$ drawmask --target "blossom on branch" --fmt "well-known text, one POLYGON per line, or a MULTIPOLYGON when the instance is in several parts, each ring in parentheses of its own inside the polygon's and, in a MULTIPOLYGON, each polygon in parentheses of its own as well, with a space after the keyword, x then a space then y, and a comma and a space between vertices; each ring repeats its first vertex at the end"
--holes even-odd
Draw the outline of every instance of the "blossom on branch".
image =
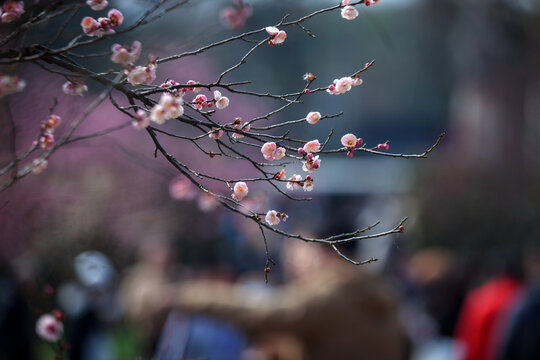
POLYGON ((135 63, 138 59, 140 55, 142 48, 140 41, 134 41, 130 47, 125 45, 123 46, 119 44, 114 44, 111 49, 112 50, 111 61, 115 63, 120 63, 118 64, 126 65, 131 63, 135 63))
POLYGON ((150 120, 147 112, 141 109, 138 109, 136 113, 135 118, 132 122, 132 125, 135 129, 140 130, 144 129, 144 128, 148 127, 149 123, 150 120))
POLYGON ((221 109, 219 110, 226 108, 229 104, 229 100, 226 96, 222 96, 221 92, 217 91, 214 91, 214 101, 215 99, 216 108, 221 109))
POLYGON ((42 314, 38 319, 36 323, 36 333, 43 339, 49 342, 54 342, 58 341, 61 337, 64 331, 63 324, 52 315, 50 314, 42 314))
POLYGON ((307 142, 302 148, 305 153, 315 153, 320 151, 320 143, 318 139, 317 139, 307 142))
POLYGON ((359 14, 357 10, 352 6, 349 6, 349 5, 342 8, 341 13, 342 18, 346 19, 347 20, 354 20, 359 14))
POLYGON ((290 181, 286 184, 287 189, 291 190, 295 190, 300 189, 301 186, 300 183, 302 180, 302 176, 297 174, 295 174, 289 179, 290 181))
POLYGON ((159 103, 153 107, 150 116, 150 120, 155 122, 161 124, 170 119, 176 118, 183 115, 184 111, 183 104, 183 99, 167 92, 161 95, 159 103))
POLYGON ((247 196, 248 192, 248 187, 246 183, 244 182, 238 182, 233 186, 233 191, 232 198, 238 201, 240 201, 245 197, 247 196))
POLYGON ((47 119, 47 120, 42 121, 41 126, 41 128, 45 131, 51 131, 51 130, 56 128, 60 125, 61 121, 61 117, 57 115, 51 114, 47 119))
POLYGON ((306 121, 310 124, 316 124, 321 118, 321 114, 318 112, 309 112, 306 117, 306 121))
MULTIPOLYGON (((247 132, 251 129, 251 125, 247 123, 244 123, 242 126, 241 123, 242 117, 236 117, 234 118, 233 127, 234 129, 244 131, 242 132, 247 132)), ((234 132, 231 136, 235 139, 243 138, 244 136, 243 134, 234 132)))
POLYGON ((127 77, 127 81, 132 85, 138 85, 143 83, 148 84, 152 83, 156 77, 156 73, 157 65, 155 59, 151 58, 150 63, 146 66, 140 66, 128 65, 124 73, 127 77))
POLYGON ((23 91, 26 86, 26 82, 18 77, 14 76, 2 75, 0 73, 0 98, 18 92, 23 91))
POLYGON ((106 0, 87 0, 86 2, 87 6, 88 4, 92 10, 97 11, 102 10, 108 6, 108 1, 106 0))
POLYGON ((313 172, 320 167, 320 163, 321 161, 318 156, 314 156, 310 153, 309 155, 308 153, 307 159, 308 160, 304 161, 302 169, 307 172, 313 173, 311 172, 313 172))
POLYGON ((276 143, 274 142, 267 142, 261 147, 261 151, 265 159, 270 161, 273 160, 279 160, 284 157, 286 151, 285 148, 281 147, 277 147, 276 143))
POLYGON ((24 12, 24 2, 20 1, 6 1, 3 5, 0 11, 1 17, 1 21, 4 23, 9 23, 18 20, 24 12))
POLYGON ((84 17, 81 22, 81 26, 85 34, 89 36, 93 36, 100 37, 104 35, 110 35, 115 33, 114 28, 120 26, 123 22, 123 14, 119 10, 115 9, 111 9, 108 13, 108 17, 101 17, 97 20, 91 17, 84 17))
POLYGON ((283 43, 285 40, 287 36, 286 32, 278 29, 279 28, 271 26, 265 28, 266 32, 270 35, 270 40, 269 38, 268 44, 271 46, 283 43))
POLYGON ((63 84, 62 89, 65 94, 73 96, 83 96, 84 93, 88 91, 88 87, 85 85, 83 81, 76 82, 70 81, 68 81, 63 84))

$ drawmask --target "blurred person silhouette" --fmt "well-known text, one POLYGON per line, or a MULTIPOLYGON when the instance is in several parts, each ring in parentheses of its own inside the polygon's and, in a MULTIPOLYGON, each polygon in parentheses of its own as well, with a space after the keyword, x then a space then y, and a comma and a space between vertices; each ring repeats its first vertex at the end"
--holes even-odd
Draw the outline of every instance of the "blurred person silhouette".
MULTIPOLYGON (((145 300, 158 296, 162 300, 166 299, 163 290, 172 284, 172 276, 175 272, 172 268, 171 249, 167 242, 155 239, 141 245, 139 252, 139 258, 136 264, 128 270, 121 286, 122 301, 128 317, 136 322, 145 332, 147 339, 146 354, 154 353, 154 359, 165 360, 198 359, 227 360, 240 359, 242 351, 246 348, 246 341, 243 335, 231 325, 208 317, 191 315, 168 309, 158 309, 145 300)), ((204 275, 213 277, 212 272, 204 275)))
POLYGON ((111 360, 115 358, 112 334, 109 330, 109 325, 119 320, 121 313, 116 294, 116 272, 111 262, 106 255, 97 251, 86 251, 76 256, 73 263, 78 282, 66 283, 59 287, 57 295, 59 305, 64 310, 69 321, 69 332, 67 332, 67 339, 71 347, 69 351, 69 358, 73 360, 111 360))
POLYGON ((514 359, 527 360, 540 359, 540 328, 538 324, 540 323, 540 244, 536 243, 525 245, 523 260, 524 276, 527 286, 511 315, 507 325, 502 333, 499 349, 500 351, 497 360, 507 360, 514 359))
MULTIPOLYGON (((398 320, 394 295, 386 285, 383 279, 371 273, 363 271, 342 259, 328 246, 293 241, 284 246, 283 261, 289 283, 262 291, 257 287, 213 281, 187 281, 174 285, 168 285, 145 292, 136 289, 148 286, 132 279, 135 286, 124 293, 128 313, 145 318, 152 318, 165 308, 171 307, 183 313, 199 314, 229 322, 243 331, 263 349, 264 354, 251 352, 244 352, 244 359, 339 359, 343 360, 363 358, 385 360, 406 359, 408 355, 408 343, 398 320), (146 311, 135 311, 136 307, 146 311)), ((352 251, 341 250, 350 255, 352 251)))
MULTIPOLYGON (((509 317, 521 293, 522 287, 522 273, 520 263, 511 252, 507 251, 503 254, 498 254, 497 259, 503 266, 500 272, 481 285, 471 290, 466 296, 460 313, 454 337, 465 346, 463 360, 491 360, 496 359, 497 348, 501 341, 501 331, 507 326, 509 317)), ((521 357, 513 356, 512 359, 522 359, 521 357)), ((487 256, 489 262, 493 261, 487 256)))

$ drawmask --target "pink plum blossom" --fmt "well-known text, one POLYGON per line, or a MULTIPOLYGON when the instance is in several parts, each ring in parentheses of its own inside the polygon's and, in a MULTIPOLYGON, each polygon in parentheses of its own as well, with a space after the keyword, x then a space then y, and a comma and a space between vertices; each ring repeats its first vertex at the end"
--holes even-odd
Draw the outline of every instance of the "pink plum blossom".
POLYGON ((321 161, 319 158, 319 156, 315 156, 310 159, 306 160, 303 164, 303 166, 302 168, 304 171, 312 173, 313 172, 320 167, 320 163, 321 161))
POLYGON ((49 149, 53 147, 55 143, 55 141, 53 133, 49 131, 46 131, 40 136, 39 141, 39 146, 44 149, 49 149))
POLYGON ((321 118, 321 114, 318 112, 309 112, 306 117, 306 121, 310 124, 316 124, 321 118))
POLYGON ((303 190, 308 192, 313 190, 313 178, 309 175, 307 175, 304 181, 303 186, 303 190))
POLYGON ((270 39, 268 42, 270 46, 280 44, 284 42, 287 36, 286 32, 280 30, 276 27, 270 26, 265 28, 266 32, 270 35, 270 39))
POLYGON ((159 103, 154 106, 151 111, 150 120, 155 122, 161 124, 170 119, 176 118, 183 115, 184 111, 183 104, 183 99, 174 95, 170 93, 162 93, 159 103))
POLYGON ((135 129, 140 130, 144 129, 144 128, 148 127, 149 123, 149 117, 147 112, 141 109, 138 109, 136 113, 135 118, 132 122, 132 125, 135 129))
MULTIPOLYGON (((178 85, 180 84, 173 80, 168 80, 160 85, 161 88, 170 88, 176 85, 178 85)), ((182 94, 184 89, 178 88, 174 88, 176 89, 169 89, 168 91, 172 93, 177 96, 183 95, 182 94)))
POLYGON ((341 137, 341 143, 343 146, 348 148, 355 147, 357 142, 357 139, 355 135, 350 133, 345 135, 341 137))
POLYGON ((347 20, 351 20, 355 19, 358 15, 359 14, 357 10, 352 6, 345 6, 345 7, 341 9, 341 17, 347 20))
POLYGON ((190 200, 195 198, 197 194, 197 190, 191 181, 182 177, 178 177, 174 179, 169 183, 169 193, 172 198, 176 200, 190 200))
MULTIPOLYGON (((242 132, 246 132, 250 131, 251 127, 250 124, 246 123, 245 122, 242 126, 241 123, 242 118, 240 117, 236 117, 234 118, 233 127, 234 129, 244 131, 242 132)), ((234 132, 231 136, 235 139, 243 138, 244 136, 243 134, 234 132)))
MULTIPOLYGON (((183 90, 189 92, 193 92, 197 93, 201 91, 203 89, 200 87, 190 87, 186 88, 183 88, 186 90, 183 90)), ((187 81, 186 85, 194 85, 199 84, 199 83, 193 80, 188 80, 190 81, 187 81)))
POLYGON ((216 108, 221 109, 219 110, 226 108, 229 104, 229 100, 226 96, 222 96, 221 92, 216 90, 215 92, 214 90, 214 99, 216 104, 216 108))
POLYGON ((278 212, 274 210, 269 210, 266 215, 265 218, 265 220, 269 225, 274 226, 279 224, 280 223, 280 219, 278 216, 278 212))
POLYGON ((64 331, 63 324, 52 315, 50 314, 42 314, 38 319, 36 323, 36 333, 43 339, 50 342, 54 342, 58 341, 61 337, 64 331))
POLYGON ((3 4, 2 9, 4 11, 0 11, 1 17, 1 21, 4 23, 9 23, 18 20, 24 12, 24 2, 20 1, 7 1, 3 4))
POLYGON ((119 44, 114 44, 111 49, 112 51, 111 61, 115 63, 120 63, 118 64, 126 65, 130 63, 135 63, 138 59, 140 55, 142 47, 140 41, 134 41, 130 47, 125 45, 123 46, 119 44))
POLYGON ((251 6, 240 1, 236 1, 233 7, 227 7, 220 11, 220 18, 224 26, 233 29, 239 29, 243 27, 246 19, 250 17, 252 12, 251 10, 251 6))
POLYGON ((60 125, 61 121, 61 117, 57 115, 53 114, 51 114, 47 119, 47 120, 42 121, 41 126, 41 128, 45 131, 50 131, 56 128, 60 125))
POLYGON ((285 154, 285 149, 281 147, 277 147, 276 143, 272 142, 267 142, 261 147, 261 151, 265 159, 270 161, 273 160, 280 160, 285 154))
POLYGON ((65 94, 73 96, 83 96, 84 93, 88 91, 88 87, 85 85, 83 81, 76 82, 68 81, 63 84, 62 89, 65 94))
POLYGON ((26 86, 26 82, 18 77, 5 75, 0 74, 0 98, 24 90, 25 86, 26 86))
POLYGON ((298 183, 302 181, 302 176, 297 174, 295 174, 289 179, 290 181, 286 184, 287 189, 292 190, 296 190, 300 188, 302 186, 298 183))
POLYGON ((199 94, 201 95, 197 95, 193 101, 193 105, 194 105, 196 109, 200 110, 208 106, 207 97, 203 94, 199 94))
POLYGON ((389 150, 389 145, 388 143, 384 143, 382 144, 378 144, 377 148, 380 150, 387 150, 385 151, 389 150))
POLYGON ((87 0, 86 2, 87 6, 88 4, 92 10, 97 11, 102 10, 108 6, 108 1, 106 0, 87 0))
POLYGON ((352 82, 351 85, 353 86, 357 86, 362 85, 363 81, 359 76, 360 75, 356 75, 356 76, 352 78, 352 82))
POLYGON ((216 140, 220 138, 224 133, 225 132, 221 129, 215 128, 209 132, 209 137, 216 140))
POLYGON ((232 198, 238 201, 240 201, 247 196, 248 192, 248 187, 246 183, 244 182, 238 182, 233 186, 233 191, 232 198))
POLYGON ((111 9, 108 13, 108 17, 114 26, 116 27, 120 26, 123 22, 124 17, 123 16, 123 15, 119 10, 115 9, 111 9))
POLYGON ((316 139, 306 143, 303 148, 304 152, 307 153, 315 153, 320 151, 320 143, 318 139, 316 139))
POLYGON ((342 94, 350 90, 353 85, 353 79, 350 77, 343 77, 339 79, 335 79, 332 84, 328 87, 327 92, 332 95, 337 95, 342 94))
POLYGON ((379 0, 365 0, 364 4, 367 6, 369 6, 375 4, 379 2, 379 0))
POLYGON ((138 85, 143 83, 148 84, 152 83, 156 77, 156 73, 157 65, 155 59, 151 59, 150 63, 146 66, 136 66, 132 65, 127 67, 124 73, 127 77, 127 81, 132 85, 138 85))

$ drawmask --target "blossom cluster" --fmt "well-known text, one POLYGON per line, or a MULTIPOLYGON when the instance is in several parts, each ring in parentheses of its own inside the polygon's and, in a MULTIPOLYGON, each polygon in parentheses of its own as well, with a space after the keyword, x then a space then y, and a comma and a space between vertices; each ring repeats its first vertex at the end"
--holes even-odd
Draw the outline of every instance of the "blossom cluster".
POLYGON ((238 182, 233 186, 233 191, 232 198, 238 201, 240 201, 247 196, 249 190, 247 184, 244 182, 238 182))
POLYGON ((269 45, 271 46, 283 43, 285 40, 287 36, 286 32, 278 29, 277 27, 270 26, 265 28, 266 32, 269 34, 270 38, 268 42, 269 45))
MULTIPOLYGON (((341 17, 347 20, 354 20, 359 14, 358 12, 353 6, 349 5, 352 1, 353 0, 342 0, 341 2, 341 6, 345 6, 341 9, 341 17)), ((364 0, 364 5, 369 6, 378 3, 379 0, 364 0)))
POLYGON ((131 46, 122 45, 118 44, 114 44, 111 49, 112 51, 111 61, 126 66, 126 65, 135 63, 138 59, 141 53, 142 47, 141 43, 138 41, 134 41, 131 46))
POLYGON ((342 94, 349 91, 354 86, 358 86, 362 84, 363 80, 357 75, 354 77, 343 77, 339 79, 335 79, 331 85, 329 85, 326 91, 332 95, 337 95, 342 94))
POLYGON ((2 6, 0 10, 0 18, 2 23, 9 23, 18 20, 24 12, 24 1, 6 1, 2 6))
POLYGON ((307 172, 313 172, 319 168, 321 160, 320 160, 318 155, 314 157, 313 153, 319 152, 321 144, 320 144, 319 140, 315 139, 308 142, 301 148, 298 148, 297 152, 305 158, 305 160, 303 163, 303 170, 307 172))
POLYGON ((41 148, 45 149, 49 149, 53 147, 55 143, 54 135, 54 131, 60 124, 62 120, 60 116, 52 114, 46 120, 42 121, 41 126, 42 133, 39 139, 38 143, 41 148))
POLYGON ((65 94, 73 96, 83 96, 84 93, 88 91, 88 87, 85 85, 83 81, 68 81, 63 84, 62 89, 65 94))
POLYGON ((145 66, 130 64, 126 65, 124 73, 127 77, 127 81, 132 85, 138 85, 143 83, 148 84, 152 83, 156 77, 156 72, 157 66, 156 59, 152 57, 149 57, 149 63, 145 66))
POLYGON ((313 189, 313 178, 309 175, 307 175, 305 179, 302 179, 302 176, 298 174, 294 174, 289 180, 289 181, 286 186, 288 190, 296 190, 301 188, 305 191, 312 191, 313 189))
POLYGON ((272 161, 273 160, 279 160, 283 158, 286 152, 285 148, 281 147, 277 147, 276 143, 274 142, 266 142, 261 148, 261 152, 266 160, 272 161))
POLYGON ((24 90, 25 86, 26 86, 26 82, 18 77, 5 75, 0 74, 0 98, 24 90))
POLYGON ((85 34, 92 37, 100 37, 106 35, 114 34, 115 30, 114 29, 122 24, 123 20, 123 15, 118 9, 112 9, 108 12, 107 17, 101 17, 97 19, 97 20, 93 18, 88 16, 83 18, 81 22, 81 26, 85 34))
POLYGON ((176 96, 170 93, 163 93, 160 98, 159 103, 154 106, 151 111, 150 120, 155 122, 159 124, 163 124, 167 120, 171 119, 176 118, 183 115, 184 111, 183 105, 183 101, 182 97, 176 96))

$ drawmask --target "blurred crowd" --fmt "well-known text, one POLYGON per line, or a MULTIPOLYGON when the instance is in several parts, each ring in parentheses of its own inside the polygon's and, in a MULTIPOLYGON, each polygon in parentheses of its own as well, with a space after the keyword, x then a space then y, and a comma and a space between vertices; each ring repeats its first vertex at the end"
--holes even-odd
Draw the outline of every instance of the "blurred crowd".
MULTIPOLYGON (((72 279, 63 279, 52 285, 44 282, 35 263, 23 257, 14 259, 2 268, 0 283, 0 359, 43 359, 55 356, 34 334, 34 321, 41 313, 56 309, 60 310, 65 329, 66 351, 69 359, 94 360, 123 359, 200 359, 287 360, 332 359, 495 360, 540 358, 540 250, 536 243, 526 244, 520 253, 500 253, 497 262, 491 262, 487 270, 475 271, 459 252, 443 246, 429 246, 413 250, 399 248, 399 237, 387 242, 388 254, 381 264, 373 263, 358 267, 344 260, 331 247, 294 240, 280 240, 275 262, 267 273, 270 282, 265 283, 265 272, 259 262, 241 267, 214 260, 197 265, 182 263, 175 242, 165 237, 155 237, 141 241, 133 253, 132 261, 120 271, 107 254, 94 250, 85 251, 72 258, 72 279)), ((362 244, 348 244, 340 247, 341 254, 355 258, 365 256, 362 244)), ((340 232, 340 220, 322 231, 340 232)), ((245 241, 239 236, 234 242, 245 241)))

